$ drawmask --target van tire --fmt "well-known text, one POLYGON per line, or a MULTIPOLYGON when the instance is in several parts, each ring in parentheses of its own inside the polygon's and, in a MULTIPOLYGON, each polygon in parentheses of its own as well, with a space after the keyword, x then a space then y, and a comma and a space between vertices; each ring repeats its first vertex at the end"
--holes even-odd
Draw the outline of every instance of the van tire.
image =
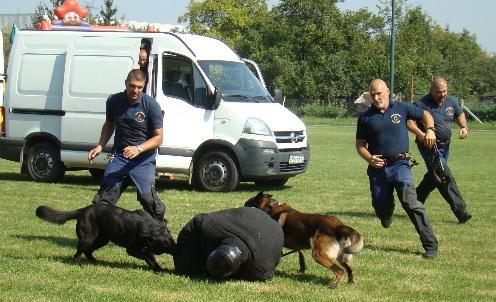
POLYGON ((266 186, 281 187, 285 185, 289 179, 290 178, 282 178, 280 179, 262 180, 258 180, 254 181, 255 185, 260 186, 266 186))
POLYGON ((207 152, 201 156, 198 162, 197 169, 195 169, 194 174, 195 186, 201 190, 213 192, 226 192, 234 190, 238 184, 239 180, 239 171, 236 164, 231 155, 224 151, 211 151, 207 152))
POLYGON ((29 148, 27 156, 27 170, 30 177, 34 180, 40 182, 52 182, 60 180, 63 176, 65 172, 65 168, 60 159, 60 152, 56 147, 49 143, 45 142, 41 142, 33 145, 29 148))

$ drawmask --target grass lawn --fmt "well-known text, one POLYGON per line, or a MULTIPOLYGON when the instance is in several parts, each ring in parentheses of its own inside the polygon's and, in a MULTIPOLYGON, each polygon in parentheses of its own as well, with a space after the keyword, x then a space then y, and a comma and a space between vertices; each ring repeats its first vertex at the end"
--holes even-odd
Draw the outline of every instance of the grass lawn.
MULTIPOLYGON (((440 244, 440 254, 435 260, 424 260, 420 255, 423 250, 412 224, 398 202, 391 229, 383 229, 372 211, 365 163, 356 153, 354 147, 355 135, 354 120, 349 119, 341 123, 314 119, 308 120, 311 157, 308 173, 293 178, 282 188, 265 188, 266 192, 302 211, 333 214, 360 232, 366 239, 366 249, 354 257, 355 284, 349 285, 344 282, 335 290, 327 289, 332 273, 314 262, 307 251, 307 273, 298 274, 298 256, 294 254, 282 258, 273 279, 266 282, 195 280, 173 274, 172 256, 166 255, 157 256, 159 263, 172 272, 156 274, 152 272, 143 261, 127 256, 124 249, 110 244, 94 253, 99 262, 93 266, 83 258, 83 266, 72 265, 71 261, 76 245, 75 222, 71 221, 61 226, 47 223, 35 217, 35 207, 44 204, 60 209, 75 209, 89 204, 98 187, 87 171, 68 172, 62 182, 53 184, 35 183, 19 173, 19 163, 0 160, 0 301, 268 301, 496 301, 496 211, 494 178, 496 147, 496 132, 492 126, 483 131, 472 128, 467 141, 453 140, 450 164, 473 218, 466 224, 460 225, 438 192, 433 193, 427 203, 427 209, 440 244)), ((167 216, 172 235, 176 237, 183 225, 197 213, 239 206, 262 189, 250 183, 242 183, 235 193, 208 193, 191 190, 184 178, 179 177, 170 182, 158 181, 159 196, 167 203, 167 216)), ((118 205, 128 209, 140 208, 133 188, 123 194, 118 205)), ((425 172, 425 167, 421 164, 412 169, 417 183, 425 172)), ((421 162, 421 157, 412 143, 411 152, 421 162)))

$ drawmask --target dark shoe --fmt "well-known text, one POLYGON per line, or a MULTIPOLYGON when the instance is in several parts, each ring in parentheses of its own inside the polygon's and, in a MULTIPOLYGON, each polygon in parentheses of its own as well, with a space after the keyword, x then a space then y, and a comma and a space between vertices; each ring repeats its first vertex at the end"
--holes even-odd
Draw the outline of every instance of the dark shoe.
POLYGON ((381 224, 383 227, 384 228, 389 228, 391 226, 393 218, 392 220, 392 217, 385 219, 381 219, 381 224))
POLYGON ((472 215, 468 212, 464 212, 459 218, 458 216, 458 220, 460 224, 462 224, 466 222, 472 218, 472 215))
POLYGON ((426 252, 422 254, 422 257, 426 259, 432 259, 436 257, 438 253, 438 250, 437 249, 433 249, 431 250, 426 250, 426 252))

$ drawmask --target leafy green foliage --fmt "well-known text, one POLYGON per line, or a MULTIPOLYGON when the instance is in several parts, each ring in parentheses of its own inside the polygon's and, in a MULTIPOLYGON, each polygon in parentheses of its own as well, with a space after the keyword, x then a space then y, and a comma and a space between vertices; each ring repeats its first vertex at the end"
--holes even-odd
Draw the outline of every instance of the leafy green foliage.
MULTIPOLYGON (((476 103, 468 106, 470 110, 471 111, 481 120, 485 122, 492 121, 496 121, 496 103, 476 103)), ((471 116, 467 114, 467 118, 471 119, 471 116)))
POLYGON ((7 26, 6 26, 1 30, 2 34, 4 53, 3 52, 4 60, 4 69, 6 73, 10 52, 11 47, 10 40, 11 28, 7 26))
POLYGON ((32 28, 36 28, 38 23, 45 20, 46 21, 51 21, 56 19, 54 12, 55 8, 63 4, 64 0, 49 0, 49 5, 48 3, 47 5, 45 0, 44 1, 40 1, 40 2, 36 8, 33 17, 31 18, 32 24, 32 28))
POLYGON ((294 112, 300 116, 307 116, 323 118, 338 118, 347 116, 348 114, 347 108, 341 104, 332 104, 322 105, 318 103, 308 103, 303 105, 303 106, 299 108, 295 108, 294 112))
MULTIPOLYGON (((260 63, 269 90, 282 88, 287 98, 300 100, 299 108, 307 103, 324 105, 337 100, 346 100, 350 104, 367 88, 370 81, 375 78, 389 79, 389 39, 391 20, 390 1, 381 1, 381 9, 377 15, 365 9, 343 12, 338 9, 336 0, 282 0, 269 11, 264 0, 208 0, 202 2, 192 1, 186 14, 178 20, 187 23, 191 32, 213 36, 225 41, 239 53, 260 63)), ((450 84, 450 93, 460 98, 466 98, 475 93, 482 94, 496 90, 496 58, 481 50, 474 35, 467 31, 455 33, 434 23, 421 7, 409 7, 406 0, 397 0, 396 20, 397 24, 395 92, 409 97, 412 78, 414 94, 421 95, 427 94, 432 76, 444 76, 450 84)))
POLYGON ((113 0, 105 0, 104 3, 104 7, 102 7, 99 13, 99 18, 97 18, 97 24, 107 26, 112 26, 119 25, 119 22, 116 17, 117 9, 118 8, 113 7, 113 0))

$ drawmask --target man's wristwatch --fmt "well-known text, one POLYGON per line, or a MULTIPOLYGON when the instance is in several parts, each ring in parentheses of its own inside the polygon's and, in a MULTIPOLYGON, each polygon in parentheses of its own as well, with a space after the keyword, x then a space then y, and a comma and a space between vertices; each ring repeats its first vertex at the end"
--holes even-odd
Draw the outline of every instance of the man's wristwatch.
POLYGON ((143 147, 140 145, 138 145, 136 146, 139 153, 139 154, 143 152, 143 147))
POLYGON ((468 132, 469 128, 467 126, 464 126, 460 128, 463 129, 465 128, 468 132))
POLYGON ((433 130, 431 131, 435 132, 435 128, 433 127, 429 127, 425 129, 427 130, 425 131, 429 130, 433 130))

